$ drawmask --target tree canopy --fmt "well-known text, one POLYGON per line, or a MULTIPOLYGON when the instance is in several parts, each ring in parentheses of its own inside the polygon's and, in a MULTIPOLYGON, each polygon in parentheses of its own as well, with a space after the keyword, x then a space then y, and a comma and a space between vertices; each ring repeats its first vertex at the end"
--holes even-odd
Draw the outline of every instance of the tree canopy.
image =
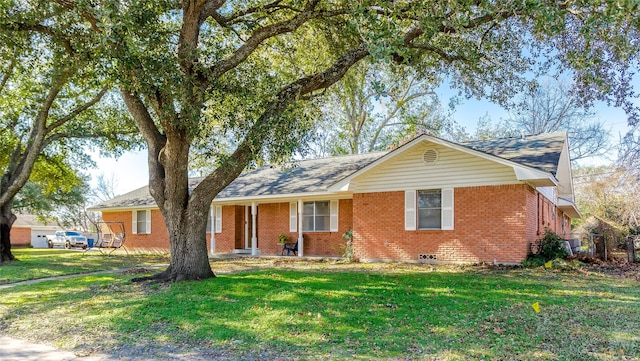
POLYGON ((634 123, 638 113, 632 102, 631 69, 638 66, 638 3, 631 1, 550 2, 546 1, 467 2, 395 1, 252 0, 248 1, 196 0, 143 2, 122 0, 70 0, 28 1, 22 6, 4 0, 11 8, 10 23, 27 22, 39 28, 70 21, 66 31, 74 41, 93 45, 103 68, 115 76, 125 102, 149 148, 150 190, 165 219, 171 243, 172 263, 160 277, 176 280, 213 277, 207 258, 205 238, 206 216, 211 200, 249 164, 259 158, 279 161, 304 144, 315 114, 312 100, 340 79, 356 64, 367 57, 374 62, 391 62, 412 68, 417 75, 444 74, 452 85, 469 95, 507 104, 514 95, 527 88, 541 74, 570 72, 578 95, 584 102, 603 100, 623 105, 634 123), (189 154, 195 141, 207 137, 217 166, 191 191, 188 184, 189 154), (47 17, 25 17, 32 7, 47 17))
POLYGON ((72 18, 61 16, 59 11, 52 7, 29 2, 0 1, 0 229, 1 261, 14 259, 10 249, 10 229, 16 218, 12 211, 13 206, 30 209, 39 208, 35 194, 53 196, 62 194, 83 183, 75 172, 91 163, 83 148, 89 141, 107 151, 129 148, 137 132, 128 115, 123 110, 122 101, 108 92, 113 84, 104 70, 105 64, 94 61, 97 56, 90 44, 85 43, 82 28, 74 27, 72 18), (57 21, 48 21, 55 16, 57 21), (95 106, 102 101, 102 107, 95 106))

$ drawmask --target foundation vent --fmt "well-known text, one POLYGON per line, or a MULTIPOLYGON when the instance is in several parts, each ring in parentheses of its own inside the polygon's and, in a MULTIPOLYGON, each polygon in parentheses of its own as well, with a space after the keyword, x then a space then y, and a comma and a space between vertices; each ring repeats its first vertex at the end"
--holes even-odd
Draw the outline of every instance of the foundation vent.
POLYGON ((437 258, 436 254, 420 254, 418 258, 418 259, 422 261, 431 260, 437 260, 437 258))
POLYGON ((428 148, 430 149, 426 149, 422 156, 422 159, 425 164, 430 164, 428 165, 435 164, 438 160, 438 151, 432 148, 428 148))

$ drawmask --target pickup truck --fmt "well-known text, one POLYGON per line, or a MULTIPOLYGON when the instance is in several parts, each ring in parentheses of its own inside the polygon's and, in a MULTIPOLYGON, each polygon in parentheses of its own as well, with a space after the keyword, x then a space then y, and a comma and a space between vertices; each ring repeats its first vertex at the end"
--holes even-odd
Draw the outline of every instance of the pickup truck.
POLYGON ((58 231, 53 235, 47 235, 47 241, 49 249, 55 246, 63 246, 68 249, 72 247, 80 247, 85 250, 88 246, 88 242, 86 237, 81 235, 79 232, 71 231, 58 231))

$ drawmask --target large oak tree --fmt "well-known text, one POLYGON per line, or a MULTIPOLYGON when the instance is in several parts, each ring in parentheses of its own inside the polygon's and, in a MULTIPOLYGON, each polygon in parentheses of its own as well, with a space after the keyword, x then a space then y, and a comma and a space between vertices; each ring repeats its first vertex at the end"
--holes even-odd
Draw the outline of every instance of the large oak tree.
POLYGON ((638 65, 638 7, 634 1, 431 1, 261 0, 239 1, 211 0, 156 1, 110 0, 49 0, 60 9, 60 16, 74 16, 80 19, 75 27, 93 29, 97 46, 105 45, 104 61, 118 77, 122 95, 148 145, 149 189, 164 217, 170 240, 172 257, 168 269, 157 277, 174 280, 214 277, 208 261, 205 234, 207 213, 214 197, 256 159, 281 160, 298 147, 310 127, 309 104, 328 87, 339 81, 350 68, 365 58, 411 66, 417 74, 444 74, 452 85, 471 95, 505 103, 540 73, 570 71, 580 96, 586 101, 601 99, 625 104, 632 117, 636 115, 630 102, 629 69, 638 65), (204 138, 209 139, 216 168, 191 190, 188 183, 189 155, 193 143, 204 138))
POLYGON ((19 208, 30 209, 24 204, 35 203, 35 199, 28 199, 35 187, 49 196, 67 191, 81 183, 76 170, 90 162, 82 150, 88 138, 105 150, 117 147, 129 147, 132 138, 122 136, 134 133, 135 127, 119 109, 116 101, 107 106, 96 108, 97 103, 104 99, 110 86, 108 78, 100 75, 102 65, 95 62, 95 55, 86 44, 81 28, 73 28, 73 19, 59 17, 59 11, 50 7, 37 6, 28 2, 0 1, 0 263, 14 259, 11 249, 10 230, 16 218, 13 209, 15 202, 19 208), (23 189, 31 180, 33 187, 23 189), (49 20, 56 16, 56 21, 49 20))

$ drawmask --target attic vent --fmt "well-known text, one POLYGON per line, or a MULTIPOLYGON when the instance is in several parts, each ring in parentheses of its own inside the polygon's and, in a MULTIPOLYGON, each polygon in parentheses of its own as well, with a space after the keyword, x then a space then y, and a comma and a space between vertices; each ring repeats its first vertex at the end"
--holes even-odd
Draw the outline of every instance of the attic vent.
POLYGON ((424 163, 429 164, 435 164, 438 160, 438 152, 434 149, 431 148, 424 151, 423 156, 422 156, 424 163))

